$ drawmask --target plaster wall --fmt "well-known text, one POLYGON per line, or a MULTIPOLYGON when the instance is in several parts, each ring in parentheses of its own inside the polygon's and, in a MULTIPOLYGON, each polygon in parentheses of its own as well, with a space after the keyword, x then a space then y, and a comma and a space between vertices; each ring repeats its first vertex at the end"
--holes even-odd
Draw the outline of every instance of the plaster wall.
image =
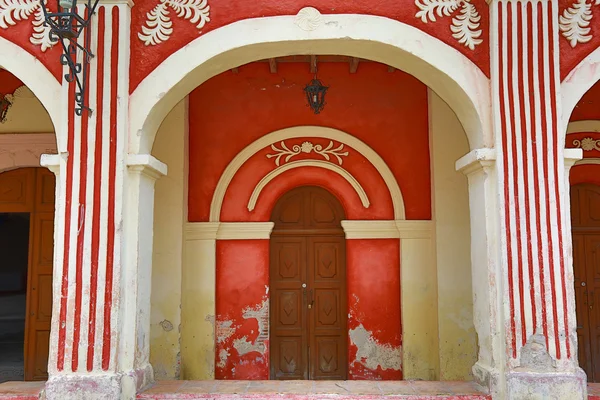
POLYGON ((467 178, 464 174, 455 170, 455 162, 469 151, 466 135, 456 116, 446 103, 430 90, 429 95, 429 108, 433 195, 432 208, 435 226, 435 250, 437 270, 437 295, 438 313, 440 380, 461 380, 472 379, 471 369, 477 360, 477 338, 473 322, 473 302, 471 277, 469 199, 467 178))
POLYGON ((186 156, 187 108, 187 99, 183 99, 168 115, 159 130, 152 154, 168 166, 168 174, 156 181, 154 217, 155 224, 153 250, 150 347, 150 360, 157 380, 181 378, 180 363, 181 314, 183 260, 183 224, 185 216, 186 156))
POLYGON ((54 132, 54 127, 48 113, 41 103, 30 90, 23 86, 14 94, 14 100, 12 106, 8 109, 6 121, 0 124, 0 134, 5 133, 47 133, 54 132))

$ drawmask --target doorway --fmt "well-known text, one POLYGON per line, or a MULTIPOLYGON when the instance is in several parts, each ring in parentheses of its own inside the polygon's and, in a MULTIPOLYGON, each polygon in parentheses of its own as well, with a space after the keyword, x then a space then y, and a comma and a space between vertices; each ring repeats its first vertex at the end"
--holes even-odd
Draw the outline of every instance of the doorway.
POLYGON ((52 305, 52 280, 55 178, 51 172, 44 168, 25 168, 0 173, 0 382, 11 380, 42 380, 47 379, 50 325, 52 305))
POLYGON ((571 207, 573 246, 573 261, 577 323, 578 349, 578 355, 580 366, 585 371, 590 382, 600 382, 600 186, 589 184, 579 184, 571 187, 571 207))
POLYGON ((345 238, 341 223, 344 218, 344 211, 338 200, 326 190, 318 187, 307 186, 297 188, 282 196, 274 208, 272 215, 274 226, 270 242, 270 341, 271 345, 270 368, 270 378, 282 380, 300 379, 309 380, 347 380, 347 319, 345 238))

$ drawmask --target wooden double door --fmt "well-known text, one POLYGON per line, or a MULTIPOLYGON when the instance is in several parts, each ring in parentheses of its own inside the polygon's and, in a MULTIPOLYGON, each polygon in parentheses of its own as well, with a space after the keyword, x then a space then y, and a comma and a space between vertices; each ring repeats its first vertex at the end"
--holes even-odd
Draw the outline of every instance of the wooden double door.
MULTIPOLYGON (((28 214, 29 222, 29 232, 27 270, 24 350, 24 380, 45 380, 48 376, 47 372, 52 304, 52 277, 54 244, 53 240, 54 228, 55 175, 44 168, 24 168, 0 173, 0 213, 28 214)), ((12 251, 7 249, 3 251, 12 251)))
POLYGON ((272 219, 275 224, 271 237, 270 266, 270 375, 271 379, 347 380, 347 317, 345 247, 345 239, 341 224, 344 214, 341 206, 335 197, 323 189, 316 187, 300 187, 289 192, 279 200, 272 214, 272 219))
POLYGON ((578 357, 580 365, 587 375, 590 382, 600 382, 600 186, 589 184, 571 186, 571 205, 573 248, 573 258, 578 344, 578 357))

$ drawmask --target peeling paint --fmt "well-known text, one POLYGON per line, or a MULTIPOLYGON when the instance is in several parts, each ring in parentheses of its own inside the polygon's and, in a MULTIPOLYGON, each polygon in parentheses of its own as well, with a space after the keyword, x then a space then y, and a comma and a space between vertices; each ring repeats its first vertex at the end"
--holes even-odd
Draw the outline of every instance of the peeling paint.
POLYGON ((268 299, 264 299, 262 303, 252 308, 245 308, 243 311, 243 319, 257 319, 259 333, 257 338, 254 345, 260 345, 264 349, 260 353, 264 353, 265 346, 265 342, 268 341, 269 335, 269 324, 268 303, 268 299))
POLYGON ((246 336, 238 339, 233 340, 233 346, 241 356, 242 355, 252 352, 258 352, 264 355, 266 348, 265 343, 257 340, 254 344, 248 341, 246 336))
POLYGON ((227 360, 227 359, 230 354, 226 349, 221 349, 219 352, 219 361, 216 365, 220 368, 224 368, 226 366, 227 360))
POLYGON ((222 343, 230 337, 235 333, 235 328, 231 326, 233 325, 233 321, 229 320, 224 320, 226 321, 222 321, 218 322, 216 329, 216 333, 217 343, 222 343))
POLYGON ((170 321, 165 319, 158 324, 163 328, 164 331, 169 332, 173 330, 173 325, 170 321))
POLYGON ((379 367, 383 369, 401 370, 402 357, 401 350, 401 346, 396 347, 386 344, 381 344, 373 338, 372 332, 366 330, 361 323, 357 328, 349 330, 350 342, 357 347, 357 351, 354 362, 361 364, 370 370, 375 370, 379 367))

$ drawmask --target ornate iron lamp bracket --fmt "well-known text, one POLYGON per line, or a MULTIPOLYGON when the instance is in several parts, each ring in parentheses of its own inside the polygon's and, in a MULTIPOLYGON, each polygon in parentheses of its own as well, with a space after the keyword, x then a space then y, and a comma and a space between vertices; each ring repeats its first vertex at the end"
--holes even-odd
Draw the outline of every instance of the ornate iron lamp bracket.
POLYGON ((82 115, 84 110, 88 110, 90 117, 92 111, 87 105, 85 100, 86 86, 90 62, 94 55, 91 51, 91 36, 88 27, 97 7, 99 0, 85 0, 85 7, 84 18, 77 13, 77 0, 72 0, 70 7, 66 8, 58 5, 58 12, 51 12, 48 10, 46 0, 40 0, 45 19, 45 25, 50 27, 49 35, 51 40, 56 42, 60 40, 63 52, 60 59, 61 64, 68 66, 69 72, 63 76, 68 83, 75 82, 76 86, 75 95, 75 100, 76 106, 75 111, 78 116, 82 115), (83 41, 83 45, 77 42, 82 33, 84 34, 83 41), (82 51, 81 60, 77 60, 78 51, 82 51))

